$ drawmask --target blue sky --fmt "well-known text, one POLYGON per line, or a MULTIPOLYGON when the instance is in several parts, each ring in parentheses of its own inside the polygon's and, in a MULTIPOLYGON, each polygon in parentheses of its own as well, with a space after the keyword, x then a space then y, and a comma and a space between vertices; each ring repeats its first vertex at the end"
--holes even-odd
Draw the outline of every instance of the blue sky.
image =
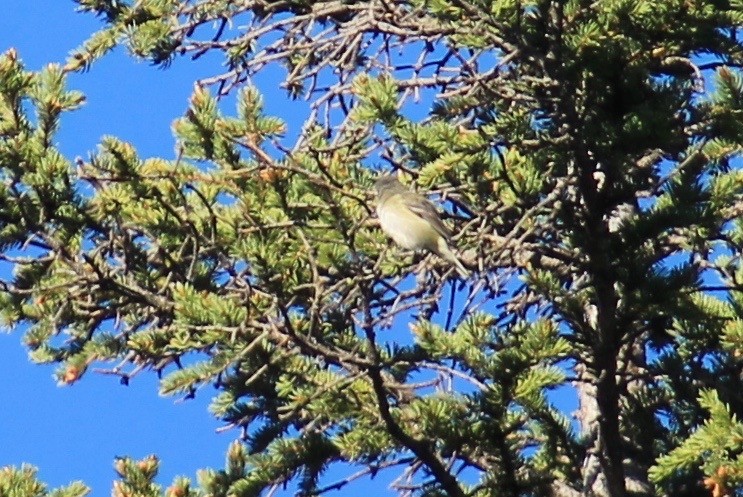
MULTIPOLYGON (((21 329, 0 334, 0 467, 26 462, 39 467, 40 478, 53 487, 81 479, 93 488, 92 496, 109 496, 115 475, 112 466, 115 455, 142 457, 153 453, 161 457, 161 483, 167 486, 175 475, 182 474, 192 477, 198 468, 223 466, 225 450, 238 432, 214 433, 219 423, 206 411, 212 390, 204 390, 193 400, 175 404, 175 399, 158 397, 157 378, 151 373, 140 374, 126 387, 120 385, 115 377, 91 374, 72 387, 59 388, 52 377, 54 367, 32 365, 21 343, 21 329)), ((67 158, 86 157, 93 151, 103 135, 110 134, 131 142, 142 156, 174 157, 174 142, 169 124, 184 111, 195 79, 208 73, 209 60, 197 63, 184 60, 165 71, 136 61, 120 51, 108 56, 85 74, 70 76, 68 85, 85 93, 88 99, 84 108, 64 116, 57 142, 67 158)), ((93 16, 74 12, 75 4, 68 0, 4 0, 0 26, 0 53, 14 46, 28 69, 37 70, 50 62, 63 62, 67 54, 101 25, 93 16)))

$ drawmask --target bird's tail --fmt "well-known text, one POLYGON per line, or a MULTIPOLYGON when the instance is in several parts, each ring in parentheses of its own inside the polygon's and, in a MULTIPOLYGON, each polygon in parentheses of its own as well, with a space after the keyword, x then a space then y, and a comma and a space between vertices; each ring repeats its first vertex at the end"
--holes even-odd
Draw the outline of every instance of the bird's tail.
POLYGON ((468 279, 470 275, 470 271, 465 268, 465 267, 456 255, 450 248, 443 238, 440 241, 438 248, 437 253, 440 257, 451 264, 455 269, 461 278, 468 279))

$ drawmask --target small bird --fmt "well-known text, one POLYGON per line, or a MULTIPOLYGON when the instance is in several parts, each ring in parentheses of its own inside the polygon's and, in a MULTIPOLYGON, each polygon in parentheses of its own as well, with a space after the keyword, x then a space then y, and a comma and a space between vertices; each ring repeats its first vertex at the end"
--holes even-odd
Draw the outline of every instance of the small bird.
POLYGON ((449 230, 442 222, 434 205, 423 196, 409 190, 404 186, 393 175, 382 175, 374 182, 377 195, 377 204, 376 211, 383 231, 394 240, 396 244, 406 249, 419 250, 427 250, 437 255, 454 266, 458 274, 465 279, 469 277, 469 272, 460 261, 451 249, 449 245, 451 234, 449 230))

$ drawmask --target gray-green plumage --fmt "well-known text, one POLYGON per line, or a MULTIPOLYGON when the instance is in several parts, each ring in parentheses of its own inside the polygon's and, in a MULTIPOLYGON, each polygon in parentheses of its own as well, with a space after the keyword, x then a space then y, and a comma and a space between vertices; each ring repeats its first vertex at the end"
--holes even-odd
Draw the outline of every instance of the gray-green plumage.
POLYGON ((449 246, 451 238, 451 232, 442 222, 434 205, 423 196, 409 190, 398 181, 393 175, 381 175, 374 184, 377 194, 377 213, 382 229, 401 247, 414 250, 427 250, 436 254, 453 265, 462 278, 468 278, 469 273, 456 256, 449 246))

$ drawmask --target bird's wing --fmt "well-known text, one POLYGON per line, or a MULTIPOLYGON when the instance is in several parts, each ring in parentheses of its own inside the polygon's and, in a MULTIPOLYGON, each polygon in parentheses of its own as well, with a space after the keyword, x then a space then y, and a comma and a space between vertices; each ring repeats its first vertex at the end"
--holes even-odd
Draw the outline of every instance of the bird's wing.
POLYGON ((444 225, 439 216, 435 205, 425 198, 421 196, 415 196, 414 198, 408 197, 405 200, 407 205, 411 212, 412 212, 426 221, 443 237, 448 241, 451 236, 450 230, 444 225))

